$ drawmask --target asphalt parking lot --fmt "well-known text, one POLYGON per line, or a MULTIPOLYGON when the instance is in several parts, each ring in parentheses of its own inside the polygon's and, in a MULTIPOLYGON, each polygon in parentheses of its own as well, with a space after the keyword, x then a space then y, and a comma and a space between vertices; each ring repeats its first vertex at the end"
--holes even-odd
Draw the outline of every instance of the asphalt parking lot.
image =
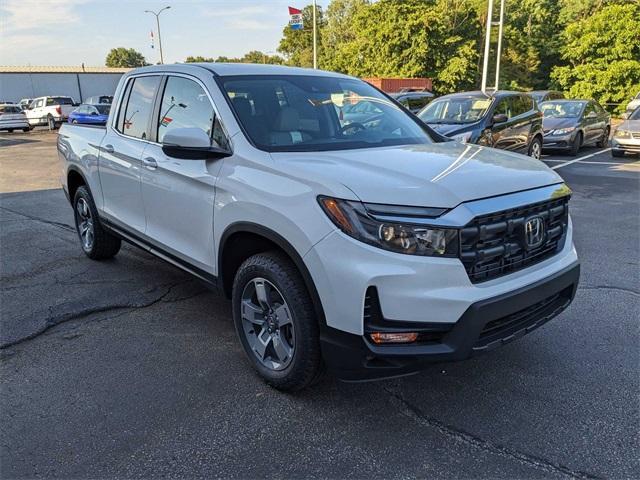
POLYGON ((226 477, 249 478, 370 478, 640 478, 640 374, 640 267, 640 158, 613 159, 607 149, 585 148, 577 157, 546 155, 543 160, 557 171, 575 192, 571 204, 576 244, 582 263, 581 285, 573 305, 559 317, 524 338, 466 362, 434 365, 417 376, 377 383, 347 384, 327 377, 316 387, 292 396, 265 387, 246 362, 233 330, 229 303, 181 271, 127 244, 113 261, 95 263, 82 255, 73 225, 72 212, 59 186, 54 133, 0 135, 0 315, 0 474, 2 478, 226 477))

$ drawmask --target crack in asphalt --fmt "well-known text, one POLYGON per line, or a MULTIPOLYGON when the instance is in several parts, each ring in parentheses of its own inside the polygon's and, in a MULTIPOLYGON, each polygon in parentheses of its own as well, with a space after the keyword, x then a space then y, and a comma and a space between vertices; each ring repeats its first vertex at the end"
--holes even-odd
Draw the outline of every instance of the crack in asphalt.
POLYGON ((599 479, 604 478, 593 474, 581 471, 572 470, 562 465, 556 464, 541 458, 509 448, 448 425, 434 418, 427 417, 420 409, 409 402, 399 393, 385 386, 380 387, 401 407, 401 413, 421 425, 432 428, 447 437, 453 440, 483 451, 513 460, 523 465, 554 474, 570 478, 589 479, 599 479))
POLYGON ((22 216, 31 220, 50 225, 69 231, 75 232, 75 228, 68 224, 47 220, 17 211, 0 205, 0 209, 10 212, 14 214, 22 216))
POLYGON ((640 296, 640 292, 629 288, 613 286, 601 285, 592 286, 588 285, 579 285, 578 289, 591 290, 610 290, 619 291, 635 295, 640 296))
MULTIPOLYGON (((166 303, 175 303, 193 298, 206 292, 207 290, 203 288, 194 294, 169 300, 164 299, 177 287, 193 281, 189 280, 169 285, 161 295, 144 303, 127 303, 115 304, 83 309, 75 312, 71 312, 64 315, 49 317, 45 322, 43 326, 30 334, 15 340, 0 345, 0 350, 2 350, 21 344, 34 339, 56 326, 70 321, 83 319, 92 315, 112 311, 125 310, 129 311, 147 308, 164 301, 166 303)), ((155 288, 165 287, 163 284, 155 288)))

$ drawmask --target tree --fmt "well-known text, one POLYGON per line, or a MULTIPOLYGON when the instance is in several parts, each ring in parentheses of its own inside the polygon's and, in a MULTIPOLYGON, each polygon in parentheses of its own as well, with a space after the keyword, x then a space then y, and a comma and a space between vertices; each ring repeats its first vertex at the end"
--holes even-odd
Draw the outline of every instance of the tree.
MULTIPOLYGON (((280 41, 278 51, 284 55, 288 65, 303 67, 313 67, 313 6, 309 5, 302 10, 304 28, 299 30, 294 30, 288 25, 284 27, 283 33, 283 37, 280 41)), ((318 51, 322 51, 322 38, 321 31, 324 25, 324 20, 322 8, 318 6, 316 10, 316 17, 318 33, 317 36, 317 45, 318 51)))
POLYGON ((188 56, 185 61, 185 63, 207 62, 228 63, 253 63, 276 64, 280 64, 284 63, 284 59, 277 55, 269 55, 260 51, 250 51, 240 58, 232 57, 220 56, 216 58, 199 56, 188 56))
POLYGON ((118 47, 110 50, 106 57, 105 64, 107 67, 116 68, 132 68, 149 65, 143 55, 132 48, 118 47))
MULTIPOLYGON (((624 103, 640 90, 640 3, 612 3, 573 23, 567 25, 562 35, 563 44, 561 48, 562 58, 568 64, 554 67, 551 76, 558 86, 567 91, 572 98, 595 98, 601 103, 624 103)), ((622 112, 625 106, 621 104, 616 111, 622 112)))

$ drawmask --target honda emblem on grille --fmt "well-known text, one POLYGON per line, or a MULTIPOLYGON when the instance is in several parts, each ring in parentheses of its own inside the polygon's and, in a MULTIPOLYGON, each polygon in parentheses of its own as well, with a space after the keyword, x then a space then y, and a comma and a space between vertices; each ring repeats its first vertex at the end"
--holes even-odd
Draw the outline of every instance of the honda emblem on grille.
POLYGON ((533 249, 539 247, 544 242, 545 236, 545 228, 544 221, 541 217, 537 216, 536 217, 532 217, 526 220, 524 228, 524 238, 527 249, 533 249))

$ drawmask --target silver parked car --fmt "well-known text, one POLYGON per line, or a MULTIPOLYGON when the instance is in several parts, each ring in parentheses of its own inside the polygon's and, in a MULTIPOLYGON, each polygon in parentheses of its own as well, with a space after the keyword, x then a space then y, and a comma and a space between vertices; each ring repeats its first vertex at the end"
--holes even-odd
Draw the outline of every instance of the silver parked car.
POLYGON ((15 130, 22 130, 25 132, 29 131, 30 127, 25 114, 19 106, 14 104, 0 104, 0 131, 5 130, 11 133, 15 130))
POLYGON ((637 107, 614 132, 612 140, 612 155, 615 157, 622 157, 626 153, 631 153, 640 154, 640 107, 637 107))

